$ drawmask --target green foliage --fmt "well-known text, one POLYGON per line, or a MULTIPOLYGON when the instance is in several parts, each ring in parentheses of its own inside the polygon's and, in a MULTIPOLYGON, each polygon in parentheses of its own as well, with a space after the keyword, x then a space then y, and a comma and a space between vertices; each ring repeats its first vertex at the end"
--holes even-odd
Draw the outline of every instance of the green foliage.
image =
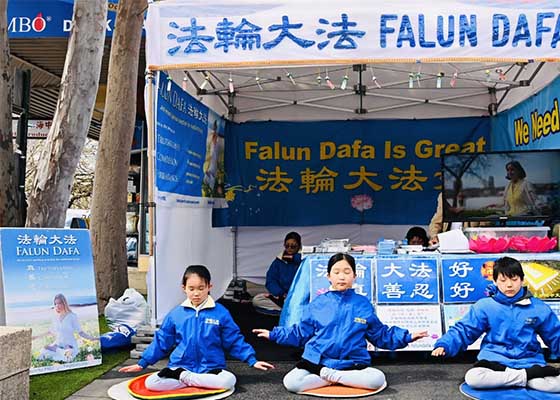
MULTIPOLYGON (((74 393, 101 376, 108 371, 124 362, 129 356, 129 350, 123 350, 118 352, 104 353, 102 357, 102 364, 97 366, 64 371, 41 375, 35 375, 30 378, 30 400, 62 400, 74 393)), ((99 358, 102 354, 97 341, 96 345, 92 347, 91 353, 87 348, 81 349, 79 354, 76 356, 75 361, 79 361, 86 360, 87 354, 93 354, 95 358, 99 358)), ((99 320, 100 332, 104 333, 110 330, 104 317, 100 315, 99 320)), ((53 365, 51 360, 46 361, 33 360, 35 368, 42 365, 36 363, 46 362, 46 365, 53 365)))

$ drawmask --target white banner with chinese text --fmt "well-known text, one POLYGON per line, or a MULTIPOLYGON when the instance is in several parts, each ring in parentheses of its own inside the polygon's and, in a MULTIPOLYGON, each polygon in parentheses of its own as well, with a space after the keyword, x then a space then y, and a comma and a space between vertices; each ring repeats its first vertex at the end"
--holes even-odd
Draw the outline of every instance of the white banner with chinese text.
POLYGON ((522 2, 510 0, 435 0, 429 3, 414 1, 389 2, 377 0, 364 1, 360 0, 261 0, 211 1, 177 0, 150 3, 146 24, 147 34, 147 63, 150 69, 233 67, 283 65, 315 65, 384 62, 497 61, 514 61, 531 60, 560 61, 560 3, 556 0, 535 0, 522 2))

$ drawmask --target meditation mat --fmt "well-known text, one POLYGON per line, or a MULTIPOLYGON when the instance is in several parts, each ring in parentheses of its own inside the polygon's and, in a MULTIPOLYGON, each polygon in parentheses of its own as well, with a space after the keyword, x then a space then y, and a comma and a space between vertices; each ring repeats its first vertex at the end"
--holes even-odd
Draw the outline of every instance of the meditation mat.
POLYGON ((119 400, 160 400, 164 399, 183 400, 201 399, 212 400, 223 399, 233 394, 234 390, 201 388, 197 387, 187 387, 180 389, 169 391, 151 391, 145 387, 145 380, 152 373, 149 373, 115 385, 108 390, 108 394, 112 399, 119 400))
POLYGON ((350 398, 368 396, 376 394, 380 392, 387 387, 386 382, 384 385, 376 389, 366 389, 351 387, 340 385, 332 385, 300 392, 298 394, 308 395, 313 396, 319 397, 338 398, 350 398))
POLYGON ((560 400, 560 393, 551 393, 539 391, 528 388, 516 387, 493 389, 475 389, 463 382, 460 386, 460 392, 471 399, 484 400, 560 400))

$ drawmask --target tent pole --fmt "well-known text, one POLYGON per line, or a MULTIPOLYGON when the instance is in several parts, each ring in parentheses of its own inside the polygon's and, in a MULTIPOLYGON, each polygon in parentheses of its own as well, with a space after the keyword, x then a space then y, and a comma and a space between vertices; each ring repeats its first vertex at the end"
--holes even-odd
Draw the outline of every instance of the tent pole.
POLYGON ((362 79, 363 78, 362 75, 363 70, 360 64, 359 69, 359 87, 360 89, 359 94, 359 110, 363 110, 363 102, 362 79))
MULTIPOLYGON (((237 246, 237 234, 238 230, 236 226, 232 226, 233 238, 233 266, 232 264, 233 269, 232 274, 233 274, 232 281, 234 289, 238 286, 237 279, 238 281, 237 246)), ((228 92, 228 116, 229 120, 233 122, 237 111, 235 107, 234 100, 236 94, 235 90, 232 92, 228 92)))
POLYGON ((146 91, 145 94, 146 107, 147 136, 148 180, 147 184, 148 192, 148 201, 145 202, 148 213, 148 234, 149 242, 148 251, 150 262, 151 276, 148 280, 148 301, 152 310, 150 323, 152 327, 156 326, 158 317, 157 302, 157 264, 155 259, 154 244, 156 231, 155 226, 154 175, 155 123, 154 104, 154 71, 147 70, 145 76, 146 91))
POLYGON ((146 73, 147 95, 147 105, 146 109, 147 129, 148 165, 148 200, 147 205, 149 221, 148 231, 149 243, 148 254, 153 257, 154 254, 154 236, 155 228, 154 224, 155 220, 154 185, 154 135, 155 129, 153 107, 153 94, 154 72, 149 70, 146 73))
POLYGON ((358 72, 359 82, 358 80, 358 85, 355 86, 355 93, 359 95, 359 107, 355 111, 355 113, 360 114, 364 114, 368 111, 363 108, 363 98, 366 94, 367 86, 363 84, 363 72, 366 70, 367 66, 366 64, 354 64, 353 67, 353 71, 358 72))
POLYGON ((233 266, 232 264, 233 270, 233 276, 232 280, 235 282, 237 280, 238 274, 237 252, 237 237, 238 229, 235 225, 231 229, 231 230, 233 234, 233 266))

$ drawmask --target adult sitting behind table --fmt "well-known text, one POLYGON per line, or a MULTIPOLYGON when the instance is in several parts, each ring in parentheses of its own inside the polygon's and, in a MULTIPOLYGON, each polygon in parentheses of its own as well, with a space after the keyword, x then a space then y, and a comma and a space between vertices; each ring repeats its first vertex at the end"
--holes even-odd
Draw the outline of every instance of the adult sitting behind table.
POLYGON ((266 288, 269 293, 262 293, 255 296, 252 301, 253 305, 256 310, 264 313, 277 315, 281 312, 284 302, 296 273, 302 260, 300 251, 302 246, 301 241, 301 236, 296 232, 289 232, 284 239, 284 250, 274 260, 267 271, 266 280, 266 288))
POLYGON ((434 245, 438 243, 438 239, 437 235, 442 232, 447 231, 449 227, 448 223, 443 223, 443 214, 444 204, 447 210, 454 214, 458 214, 463 211, 463 207, 453 207, 446 201, 444 202, 443 198, 441 191, 438 196, 437 203, 437 207, 435 212, 431 220, 428 228, 429 240, 429 244, 434 245))
POLYGON ((426 248, 429 244, 429 240, 426 231, 422 227, 416 226, 409 229, 406 235, 407 245, 420 245, 426 248))

